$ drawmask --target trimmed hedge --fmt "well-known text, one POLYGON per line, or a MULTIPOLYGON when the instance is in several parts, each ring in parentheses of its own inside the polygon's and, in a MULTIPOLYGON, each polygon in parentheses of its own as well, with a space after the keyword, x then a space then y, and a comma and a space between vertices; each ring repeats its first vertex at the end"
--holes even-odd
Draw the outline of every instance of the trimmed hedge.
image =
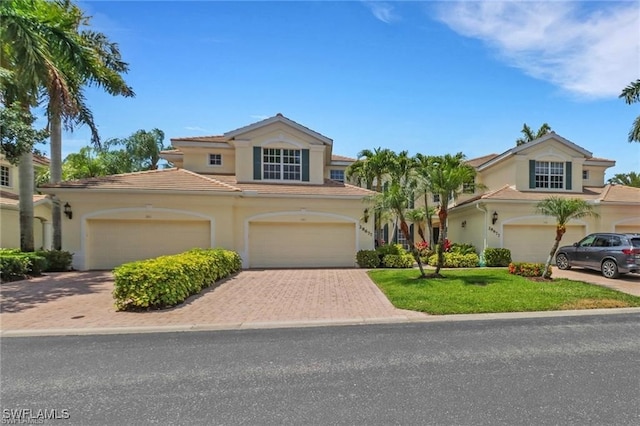
POLYGON ((364 268, 376 268, 380 266, 380 259, 377 251, 373 250, 359 250, 356 255, 356 260, 359 267, 364 268))
POLYGON ((42 272, 47 270, 48 263, 46 258, 34 252, 22 252, 18 249, 0 249, 0 277, 2 282, 21 280, 31 276, 40 276, 42 272))
POLYGON ((541 277, 543 274, 545 265, 542 263, 513 262, 509 264, 509 274, 519 275, 525 277, 541 277))
POLYGON ((405 253, 397 255, 392 254, 388 254, 383 257, 382 263, 384 267, 389 268, 412 268, 414 264, 414 257, 410 254, 405 252, 405 253))
MULTIPOLYGON (((444 263, 443 267, 448 268, 464 268, 477 267, 479 263, 479 258, 476 253, 462 254, 458 252, 443 252, 444 258, 444 263)), ((428 264, 432 266, 437 266, 437 254, 433 254, 428 260, 428 264)))
POLYGON ((45 272, 65 272, 71 270, 73 254, 67 251, 59 250, 48 250, 44 251, 37 251, 36 254, 43 257, 47 259, 47 267, 45 272))
POLYGON ((484 257, 486 266, 491 267, 504 267, 508 266, 511 262, 511 253, 509 249, 501 248, 486 248, 484 251, 484 257))
POLYGON ((181 303, 191 295, 199 293, 202 289, 210 286, 216 281, 229 275, 241 269, 241 257, 235 252, 222 249, 194 249, 177 255, 166 256, 124 264, 114 269, 115 283, 113 293, 117 310, 140 309, 158 309, 174 306, 181 303))

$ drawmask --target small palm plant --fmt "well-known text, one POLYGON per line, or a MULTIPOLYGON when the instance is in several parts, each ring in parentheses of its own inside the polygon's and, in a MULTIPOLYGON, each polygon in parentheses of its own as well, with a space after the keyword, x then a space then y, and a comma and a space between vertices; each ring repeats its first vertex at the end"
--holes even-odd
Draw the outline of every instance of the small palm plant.
POLYGON ((593 211, 593 206, 589 204, 584 200, 575 198, 564 198, 553 196, 538 203, 536 207, 537 211, 542 215, 554 217, 556 220, 556 236, 553 245, 546 262, 543 277, 547 279, 551 277, 550 264, 558 248, 563 235, 566 231, 566 225, 571 220, 590 216, 597 217, 597 213, 593 211))

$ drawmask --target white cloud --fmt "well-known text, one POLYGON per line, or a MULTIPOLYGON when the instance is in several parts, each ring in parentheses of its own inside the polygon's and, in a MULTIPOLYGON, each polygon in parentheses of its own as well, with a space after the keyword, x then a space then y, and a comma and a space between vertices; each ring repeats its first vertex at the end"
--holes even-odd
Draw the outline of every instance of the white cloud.
POLYGON ((637 2, 566 2, 556 1, 540 2, 468 2, 442 3, 438 11, 438 18, 452 29, 465 36, 479 39, 496 49, 501 57, 508 63, 536 78, 550 82, 576 95, 595 98, 617 96, 628 83, 638 78, 640 74, 640 14, 637 2))
POLYGON ((399 20, 399 16, 394 12, 394 6, 390 4, 385 2, 369 1, 363 1, 371 11, 376 18, 381 21, 385 23, 391 23, 395 21, 399 20))
POLYGON ((201 128, 203 127, 193 126, 185 126, 185 129, 191 131, 207 131, 207 129, 201 128))

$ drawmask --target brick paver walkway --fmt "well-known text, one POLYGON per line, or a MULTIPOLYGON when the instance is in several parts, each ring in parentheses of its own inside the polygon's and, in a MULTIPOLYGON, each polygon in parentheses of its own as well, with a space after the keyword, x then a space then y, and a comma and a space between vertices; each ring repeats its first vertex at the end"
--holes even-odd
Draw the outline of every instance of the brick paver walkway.
POLYGON ((315 269, 311 270, 251 270, 243 271, 177 307, 161 311, 139 312, 115 312, 112 295, 113 278, 110 272, 83 272, 55 273, 25 281, 0 284, 1 305, 0 326, 2 331, 21 330, 96 328, 206 325, 235 326, 276 322, 355 321, 397 320, 426 317, 424 314, 396 309, 371 281, 362 269, 315 269))

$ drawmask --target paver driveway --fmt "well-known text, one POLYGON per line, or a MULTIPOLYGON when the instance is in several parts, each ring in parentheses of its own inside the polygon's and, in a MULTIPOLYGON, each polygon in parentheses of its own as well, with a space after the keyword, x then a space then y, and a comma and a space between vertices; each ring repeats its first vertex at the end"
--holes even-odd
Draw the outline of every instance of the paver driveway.
POLYGON ((259 326, 264 323, 311 322, 338 323, 342 321, 383 321, 425 317, 425 314, 395 309, 362 269, 311 269, 307 270, 249 270, 241 272, 175 308, 160 311, 140 312, 115 312, 111 294, 113 287, 113 275, 109 272, 86 272, 54 273, 27 281, 0 284, 1 304, 0 322, 2 331, 23 330, 174 326, 218 326, 222 327, 259 326))

